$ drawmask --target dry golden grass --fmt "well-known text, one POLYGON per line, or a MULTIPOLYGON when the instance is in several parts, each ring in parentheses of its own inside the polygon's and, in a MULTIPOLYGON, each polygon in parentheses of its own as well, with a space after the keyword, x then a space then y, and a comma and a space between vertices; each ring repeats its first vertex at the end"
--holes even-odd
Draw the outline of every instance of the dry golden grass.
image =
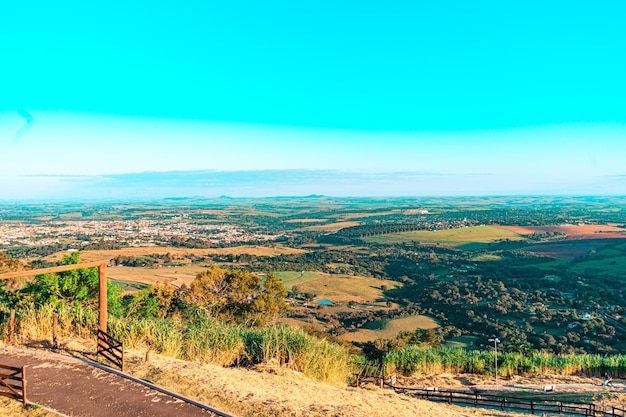
MULTIPOLYGON (((314 381, 295 371, 281 367, 274 363, 265 363, 252 369, 236 368, 224 368, 219 366, 182 361, 151 352, 150 361, 145 363, 145 350, 125 349, 125 371, 134 376, 241 417, 276 417, 280 416, 299 417, 386 417, 390 415, 400 415, 405 417, 474 416, 478 417, 517 416, 521 414, 467 407, 452 406, 420 400, 397 394, 388 389, 381 389, 370 383, 359 389, 342 384, 333 385, 314 381)), ((398 378, 399 385, 423 387, 458 388, 469 384, 486 385, 494 383, 490 378, 470 375, 444 375, 425 376, 417 378, 398 378)), ((56 415, 41 409, 26 410, 16 401, 4 401, 0 400, 0 415, 11 417, 52 417, 56 415)), ((93 339, 72 338, 65 340, 64 347, 76 353, 93 351, 93 339)), ((546 377, 542 380, 512 379, 503 379, 502 383, 517 385, 524 383, 539 385, 571 382, 572 378, 562 380, 546 377)), ((574 379, 575 383, 587 383, 588 381, 574 379)))
MULTIPOLYGON (((143 256, 153 254, 164 254, 169 253, 173 256, 178 257, 182 257, 192 254, 197 256, 218 255, 234 255, 247 254, 259 256, 275 256, 283 254, 299 254, 307 252, 306 250, 291 248, 278 244, 272 247, 268 246, 248 245, 223 248, 198 249, 167 247, 132 247, 116 250, 103 250, 81 251, 81 261, 86 262, 111 259, 117 256, 143 256)), ((68 252, 60 252, 44 258, 49 261, 58 261, 68 252)))
POLYGON ((134 375, 241 417, 274 417, 279 416, 302 417, 386 417, 390 415, 400 415, 408 417, 471 416, 493 416, 516 415, 494 411, 443 405, 398 395, 390 390, 368 386, 362 389, 345 386, 332 385, 315 382, 294 371, 267 364, 252 369, 228 368, 190 363, 152 354, 150 363, 144 363, 144 352, 129 351, 128 371, 134 375))
POLYGON ((26 407, 19 401, 3 397, 0 397, 0 414, 4 417, 57 417, 60 415, 52 412, 51 412, 34 405, 27 405, 26 407))

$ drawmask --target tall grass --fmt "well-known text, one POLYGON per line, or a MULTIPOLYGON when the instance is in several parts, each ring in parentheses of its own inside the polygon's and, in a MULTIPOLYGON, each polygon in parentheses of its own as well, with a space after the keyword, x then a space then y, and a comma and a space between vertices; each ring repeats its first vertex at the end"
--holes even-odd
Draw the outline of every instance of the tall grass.
MULTIPOLYGON (((330 382, 341 382, 346 380, 350 373, 350 358, 347 349, 338 345, 312 336, 300 329, 279 325, 256 327, 225 323, 210 317, 199 317, 189 321, 181 318, 146 319, 109 317, 109 333, 130 348, 149 349, 180 359, 227 366, 251 366, 262 363, 273 362, 297 371, 318 380, 330 382)), ((409 346, 403 349, 388 353, 384 359, 385 372, 409 376, 422 374, 463 373, 493 375, 495 356, 492 350, 476 351, 442 348, 427 348, 416 346, 409 346)), ((549 353, 536 352, 528 355, 509 353, 498 355, 498 375, 503 376, 523 375, 530 376, 547 374, 597 376, 607 371, 615 376, 626 377, 626 355, 556 355, 549 353)), ((35 308, 29 308, 19 311, 16 331, 20 340, 29 341, 50 340, 53 314, 59 313, 59 337, 76 336, 87 338, 93 337, 97 328, 98 315, 96 311, 86 307, 48 304, 35 308)), ((3 325, 6 334, 7 321, 3 325)))
MULTIPOLYGON (((16 333, 21 339, 28 340, 49 340, 52 333, 53 314, 58 313, 58 323, 57 330, 59 338, 73 335, 84 338, 93 336, 97 328, 98 316, 97 311, 79 306, 63 304, 46 304, 37 308, 29 307, 16 312, 16 333)), ((9 324, 4 323, 5 327, 9 324)))
MULTIPOLYGON (((422 374, 461 373, 469 373, 489 375, 495 373, 495 355, 493 351, 468 351, 460 349, 434 348, 427 348, 416 346, 410 346, 403 349, 388 353, 384 362, 387 372, 410 376, 422 374)), ((515 375, 534 376, 547 374, 597 376, 606 371, 615 375, 626 376, 626 355, 613 355, 607 356, 587 354, 581 355, 556 355, 549 353, 538 352, 527 355, 516 353, 498 354, 498 375, 503 376, 511 376, 515 375)))
MULTIPOLYGON (((108 332, 114 337, 124 342, 127 347, 141 349, 150 349, 175 358, 224 366, 250 366, 270 362, 301 372, 310 377, 324 382, 345 382, 349 375, 350 356, 347 349, 334 343, 311 336, 302 330, 281 325, 272 325, 264 327, 250 327, 243 325, 225 323, 210 317, 202 317, 191 320, 180 318, 146 319, 109 317, 108 332)), ((17 332, 21 340, 50 340, 53 314, 59 313, 59 336, 76 335, 85 338, 93 337, 97 329, 98 313, 88 308, 57 305, 45 305, 36 309, 30 308, 19 312, 17 332)))

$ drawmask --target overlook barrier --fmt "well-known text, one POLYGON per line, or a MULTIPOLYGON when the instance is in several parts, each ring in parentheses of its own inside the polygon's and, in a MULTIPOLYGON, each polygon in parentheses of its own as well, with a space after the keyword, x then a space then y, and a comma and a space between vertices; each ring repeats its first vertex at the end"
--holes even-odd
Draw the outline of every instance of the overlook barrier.
POLYGON ((574 402, 555 399, 535 399, 517 398, 513 396, 507 396, 488 394, 469 391, 447 390, 441 390, 393 386, 389 385, 393 388, 395 392, 409 395, 413 397, 432 401, 486 408, 499 409, 503 411, 518 411, 533 414, 559 414, 579 416, 591 416, 595 417, 610 416, 625 417, 626 413, 624 409, 613 407, 609 409, 600 409, 593 403, 574 402))

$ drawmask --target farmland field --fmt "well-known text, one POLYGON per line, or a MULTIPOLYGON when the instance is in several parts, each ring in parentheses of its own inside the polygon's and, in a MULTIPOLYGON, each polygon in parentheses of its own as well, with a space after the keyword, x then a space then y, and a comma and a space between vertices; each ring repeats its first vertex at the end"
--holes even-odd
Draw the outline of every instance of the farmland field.
POLYGON ((626 277, 626 257, 620 255, 619 257, 590 260, 578 262, 571 266, 569 269, 575 273, 583 274, 584 273, 590 273, 603 276, 617 276, 626 277))
POLYGON ((275 272, 275 274, 284 283, 287 288, 291 288, 296 284, 299 291, 317 294, 315 299, 326 299, 336 303, 352 301, 359 303, 372 303, 377 301, 383 299, 383 292, 380 286, 384 285, 391 289, 400 285, 398 282, 361 276, 346 275, 307 271, 299 272, 291 271, 282 272, 275 272))
POLYGON ((452 338, 444 342, 444 346, 448 348, 453 348, 470 349, 475 348, 478 343, 479 338, 475 336, 459 336, 461 337, 452 338))
POLYGON ((457 247, 469 244, 478 243, 488 243, 506 239, 511 240, 523 240, 524 238, 517 233, 497 227, 491 226, 475 226, 469 227, 436 231, 426 231, 422 230, 416 231, 395 233, 377 236, 366 237, 362 239, 369 243, 389 244, 416 241, 423 243, 436 243, 446 246, 457 247))
MULTIPOLYGON (((283 254, 299 254, 307 252, 305 250, 278 245, 272 246, 255 246, 244 245, 224 248, 195 249, 172 247, 161 247, 153 246, 135 247, 113 250, 93 250, 81 251, 81 260, 85 262, 96 261, 114 258, 118 256, 144 256, 152 254, 165 254, 169 253, 175 257, 182 257, 193 254, 197 256, 218 255, 233 255, 248 254, 258 256, 275 256, 283 254)), ((44 258, 49 261, 59 261, 67 252, 63 251, 44 258)))
POLYGON ((360 342, 372 341, 381 338, 392 339, 400 332, 405 331, 413 332, 419 329, 423 330, 432 329, 439 327, 438 323, 431 318, 423 315, 416 315, 398 319, 386 320, 379 320, 366 324, 367 328, 359 329, 355 331, 348 332, 340 336, 339 339, 347 341, 360 342))
POLYGON ((174 267, 152 268, 146 268, 117 266, 107 268, 107 276, 113 280, 125 282, 130 282, 146 284, 152 284, 158 282, 168 282, 178 287, 184 284, 188 285, 194 280, 196 275, 207 268, 200 265, 186 265, 188 266, 174 267))
POLYGON ((597 250, 610 243, 611 243, 611 239, 597 239, 593 240, 571 240, 555 242, 540 243, 523 248, 523 250, 558 259, 571 259, 585 255, 592 250, 597 250))
POLYGON ((320 225, 309 226, 304 230, 317 231, 337 231, 345 228, 357 226, 361 223, 352 221, 342 221, 338 222, 320 225))
POLYGON ((537 233, 561 233, 565 235, 567 239, 595 239, 618 238, 626 238, 626 231, 622 228, 612 225, 556 225, 554 226, 537 226, 533 227, 525 226, 498 226, 499 228, 513 232, 522 235, 531 235, 537 233))

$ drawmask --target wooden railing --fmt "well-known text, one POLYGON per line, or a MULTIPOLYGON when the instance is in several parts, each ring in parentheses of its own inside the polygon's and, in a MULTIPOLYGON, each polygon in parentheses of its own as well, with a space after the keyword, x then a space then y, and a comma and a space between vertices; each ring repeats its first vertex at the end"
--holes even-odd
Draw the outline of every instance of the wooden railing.
POLYGON ((98 330, 97 337, 97 356, 102 356, 109 361, 124 371, 124 347, 123 342, 117 340, 102 330, 98 330))
POLYGON ((356 387, 359 387, 361 383, 368 382, 373 382, 379 384, 382 389, 384 382, 384 368, 382 363, 372 362, 366 362, 364 363, 354 363, 355 371, 353 374, 355 379, 355 383, 356 387))
POLYGON ((26 367, 15 367, 0 365, 0 396, 21 400, 25 406, 27 404, 26 387, 26 367))
POLYGON ((494 408, 501 409, 502 411, 513 410, 534 414, 562 414, 584 416, 604 416, 625 417, 626 413, 624 409, 613 407, 609 410, 598 410, 595 404, 565 401, 554 399, 529 399, 489 394, 467 391, 444 390, 391 386, 396 392, 406 394, 418 398, 432 401, 445 402, 449 404, 470 405, 475 407, 494 408))

